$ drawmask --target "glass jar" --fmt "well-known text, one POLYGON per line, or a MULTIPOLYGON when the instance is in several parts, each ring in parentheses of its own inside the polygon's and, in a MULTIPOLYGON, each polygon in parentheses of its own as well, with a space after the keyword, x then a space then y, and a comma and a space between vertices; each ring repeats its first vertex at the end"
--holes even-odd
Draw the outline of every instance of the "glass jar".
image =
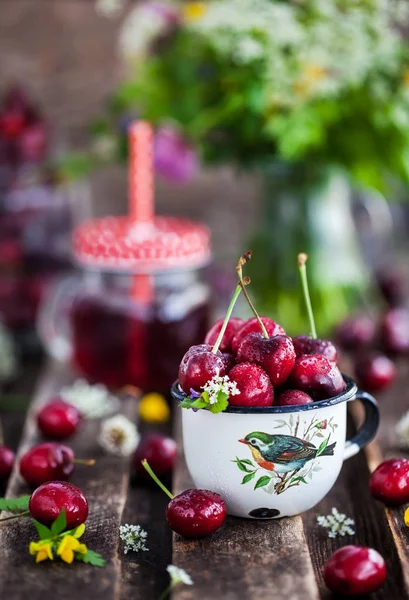
MULTIPOLYGON (((150 241, 143 240, 144 256, 124 261, 122 255, 113 261, 111 251, 103 259, 102 245, 90 261, 90 253, 77 248, 76 256, 80 263, 89 262, 81 273, 66 278, 57 284, 42 307, 39 322, 39 333, 50 354, 57 359, 69 362, 92 382, 100 382, 112 388, 132 385, 147 391, 167 392, 174 379, 182 356, 191 345, 202 343, 209 325, 209 287, 200 279, 200 269, 209 258, 209 248, 196 249, 188 260, 175 260, 173 242, 155 234, 154 238, 166 247, 166 259, 157 256, 152 260, 150 241), (101 265, 97 269, 95 262, 101 265)), ((88 230, 83 239, 88 245, 90 237, 88 230)), ((172 225, 182 220, 174 219, 172 225)))

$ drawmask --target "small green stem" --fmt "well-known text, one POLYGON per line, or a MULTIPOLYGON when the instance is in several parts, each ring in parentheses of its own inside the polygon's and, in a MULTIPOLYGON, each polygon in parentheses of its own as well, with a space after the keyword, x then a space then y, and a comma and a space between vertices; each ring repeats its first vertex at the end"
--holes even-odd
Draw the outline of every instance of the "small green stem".
POLYGON ((146 459, 141 460, 142 465, 151 477, 163 491, 167 494, 170 499, 174 499, 174 496, 159 479, 153 471, 149 465, 146 459))
POLYGON ((24 516, 26 516, 30 514, 28 510, 21 513, 14 515, 13 515, 9 517, 2 518, 1 517, 0 522, 6 521, 24 516))
POLYGON ((4 445, 5 443, 4 436, 4 432, 2 422, 0 418, 0 445, 4 445))
POLYGON ((216 354, 218 350, 227 326, 229 320, 235 304, 239 295, 243 289, 240 283, 236 288, 231 300, 228 308, 226 314, 223 324, 212 350, 212 354, 216 354))
POLYGON ((308 256, 304 253, 300 253, 298 256, 298 263, 301 280, 305 302, 307 310, 310 323, 311 336, 315 339, 317 338, 317 335, 314 318, 311 302, 308 283, 306 267, 306 263, 308 256))
POLYGON ((78 464, 86 466, 91 466, 95 465, 95 459, 73 459, 71 462, 74 464, 78 464))
POLYGON ((170 594, 172 590, 175 586, 175 584, 171 583, 164 591, 159 598, 159 600, 165 600, 170 594))
MULTIPOLYGON (((244 295, 247 301, 259 324, 264 338, 268 339, 269 337, 268 333, 251 300, 247 292, 246 288, 246 284, 243 279, 242 269, 243 261, 239 261, 236 271, 237 271, 241 287, 244 295)), ((247 255, 248 259, 252 258, 250 251, 247 255)), ((251 281, 249 279, 248 283, 251 281)))

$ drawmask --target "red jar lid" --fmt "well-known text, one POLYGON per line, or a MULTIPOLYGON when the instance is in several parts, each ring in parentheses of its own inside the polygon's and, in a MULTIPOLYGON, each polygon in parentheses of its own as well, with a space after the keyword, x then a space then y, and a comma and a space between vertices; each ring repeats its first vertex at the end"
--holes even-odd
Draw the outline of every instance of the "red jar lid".
POLYGON ((185 219, 163 216, 156 216, 152 223, 135 223, 128 217, 107 217, 84 222, 75 231, 73 237, 73 247, 75 256, 78 262, 85 267, 103 269, 145 272, 161 271, 170 269, 199 268, 209 262, 211 255, 210 234, 208 228, 199 223, 185 219))

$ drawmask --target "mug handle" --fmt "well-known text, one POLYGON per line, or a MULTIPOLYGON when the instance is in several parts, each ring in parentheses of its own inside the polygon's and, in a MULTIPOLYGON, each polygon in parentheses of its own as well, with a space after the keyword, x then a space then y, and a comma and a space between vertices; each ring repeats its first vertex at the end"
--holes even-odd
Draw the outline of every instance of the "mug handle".
POLYGON ((364 422, 353 437, 349 440, 346 441, 343 460, 349 459, 354 456, 364 447, 372 441, 376 434, 378 429, 380 420, 378 404, 374 397, 366 392, 359 390, 350 401, 360 400, 364 406, 365 412, 364 422))

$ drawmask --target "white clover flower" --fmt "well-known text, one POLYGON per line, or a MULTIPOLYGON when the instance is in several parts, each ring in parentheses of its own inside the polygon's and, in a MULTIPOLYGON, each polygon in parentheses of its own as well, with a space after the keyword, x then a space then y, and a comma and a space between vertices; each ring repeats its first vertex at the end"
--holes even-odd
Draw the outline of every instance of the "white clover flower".
POLYGON ((63 387, 59 394, 64 401, 74 405, 86 417, 91 419, 104 417, 117 411, 120 405, 118 398, 110 394, 108 388, 101 384, 92 385, 83 379, 78 379, 70 386, 63 387))
POLYGON ((15 350, 15 346, 12 338, 6 327, 0 323, 0 381, 6 381, 16 374, 18 366, 18 362, 15 350))
POLYGON ((173 565, 168 565, 167 570, 171 579, 171 585, 173 586, 182 583, 186 585, 193 585, 193 581, 188 573, 183 569, 177 567, 173 565))
POLYGON ((107 453, 119 456, 129 456, 136 448, 140 439, 140 435, 135 424, 128 419, 123 415, 116 415, 102 423, 100 433, 98 440, 100 445, 107 453))
POLYGON ((317 519, 318 524, 328 529, 329 530, 328 537, 330 538, 334 538, 338 536, 354 535, 356 531, 352 528, 356 525, 355 524, 354 520, 350 518, 347 518, 345 514, 341 513, 334 507, 333 507, 330 515, 324 516, 318 516, 317 519))
POLYGON ((124 5, 124 0, 96 0, 95 4, 95 8, 96 12, 102 16, 109 18, 115 16, 120 12, 124 5))
POLYGON ((219 392, 223 392, 229 396, 232 396, 240 394, 240 391, 238 390, 236 382, 230 380, 227 374, 226 376, 215 375, 211 380, 207 382, 203 389, 208 395, 210 404, 214 404, 218 402, 218 396, 219 392))
POLYGON ((149 551, 149 549, 146 545, 147 533, 140 525, 136 525, 124 524, 119 527, 119 532, 120 538, 124 543, 124 553, 126 554, 130 551, 138 552, 141 551, 149 551))
POLYGON ((395 427, 395 431, 397 435, 402 446, 409 446, 409 411, 407 411, 398 422, 395 427))

